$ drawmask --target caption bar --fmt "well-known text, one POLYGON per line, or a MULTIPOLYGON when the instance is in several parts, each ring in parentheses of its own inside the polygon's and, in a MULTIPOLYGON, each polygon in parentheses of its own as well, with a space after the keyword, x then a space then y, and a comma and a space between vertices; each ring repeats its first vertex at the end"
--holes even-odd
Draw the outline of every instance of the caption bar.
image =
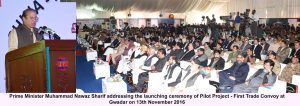
POLYGON ((109 104, 186 104, 186 102, 190 100, 205 99, 233 99, 231 98, 238 99, 248 98, 257 99, 278 99, 285 98, 284 94, 278 95, 280 94, 9 94, 9 98, 21 99, 24 98, 68 98, 72 99, 72 98, 76 99, 83 98, 87 99, 92 98, 96 98, 94 99, 101 98, 107 100, 108 105, 109 104))

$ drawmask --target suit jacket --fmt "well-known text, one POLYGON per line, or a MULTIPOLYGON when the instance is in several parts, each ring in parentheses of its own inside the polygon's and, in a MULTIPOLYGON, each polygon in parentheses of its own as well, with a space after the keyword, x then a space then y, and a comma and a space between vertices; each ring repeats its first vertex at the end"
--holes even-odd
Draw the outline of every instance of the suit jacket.
POLYGON ((229 42, 229 43, 226 47, 226 48, 228 51, 232 51, 231 47, 234 42, 235 41, 233 41, 229 42))
POLYGON ((248 43, 249 44, 244 45, 246 44, 242 44, 240 47, 240 49, 242 52, 246 52, 247 49, 251 47, 252 46, 248 43))
POLYGON ((195 54, 194 50, 190 50, 192 51, 188 51, 183 54, 179 60, 187 61, 191 60, 191 59, 195 54))
POLYGON ((256 47, 257 48, 253 48, 256 46, 254 45, 252 45, 251 49, 252 48, 254 53, 253 53, 255 58, 262 60, 261 59, 261 55, 260 55, 262 48, 262 46, 258 44, 256 47))
POLYGON ((226 49, 226 47, 230 42, 227 40, 226 40, 222 43, 222 47, 220 48, 226 49))
POLYGON ((265 54, 267 54, 270 44, 266 43, 264 43, 266 44, 262 46, 263 48, 262 47, 262 52, 260 53, 265 54))
POLYGON ((292 49, 292 51, 289 57, 294 57, 292 56, 297 55, 300 60, 300 48, 297 52, 296 49, 294 49, 296 48, 292 49), (295 54, 295 52, 296 52, 296 53, 295 54))
POLYGON ((168 57, 172 56, 176 56, 177 59, 181 59, 179 58, 181 57, 185 54, 184 53, 183 49, 175 49, 177 50, 173 50, 166 56, 168 57))
MULTIPOLYGON (((217 70, 223 70, 225 65, 225 61, 221 56, 220 59, 216 62, 214 67, 212 68, 215 68, 217 70)), ((210 63, 209 66, 210 67, 211 67, 215 60, 215 58, 213 58, 210 63)))
POLYGON ((283 63, 286 58, 287 60, 290 50, 290 48, 288 47, 286 47, 282 49, 282 47, 279 47, 278 51, 277 52, 277 57, 276 55, 277 60, 281 63, 283 63))
POLYGON ((118 39, 116 39, 111 43, 111 47, 116 48, 114 47, 118 47, 120 43, 118 39))
POLYGON ((239 65, 238 64, 236 61, 231 67, 223 71, 223 72, 227 73, 231 76, 235 77, 236 81, 235 79, 235 84, 237 84, 244 83, 248 75, 249 69, 250 71, 249 65, 245 62, 244 62, 239 65))

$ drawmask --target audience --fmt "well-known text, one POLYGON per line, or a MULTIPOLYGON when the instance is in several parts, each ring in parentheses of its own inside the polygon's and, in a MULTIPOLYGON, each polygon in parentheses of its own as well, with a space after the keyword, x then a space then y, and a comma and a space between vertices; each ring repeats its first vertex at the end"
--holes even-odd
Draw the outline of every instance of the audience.
POLYGON ((199 85, 206 77, 200 73, 204 70, 209 70, 210 72, 217 71, 220 85, 219 90, 223 93, 235 92, 240 93, 256 93, 259 86, 272 85, 275 81, 277 75, 280 80, 290 83, 293 75, 300 75, 300 64, 299 66, 300 48, 299 37, 291 30, 287 30, 283 27, 291 27, 283 25, 261 25, 262 31, 266 34, 259 38, 255 36, 250 36, 243 34, 239 36, 232 27, 225 29, 227 26, 220 24, 216 24, 217 28, 206 25, 189 25, 174 27, 173 25, 161 24, 157 27, 131 28, 127 27, 127 36, 123 36, 121 29, 113 32, 104 29, 96 30, 92 30, 86 37, 86 42, 90 43, 91 47, 96 47, 98 55, 101 59, 105 60, 105 56, 111 57, 113 68, 117 68, 117 73, 121 73, 127 71, 132 73, 133 81, 136 88, 136 92, 146 92, 149 73, 162 73, 164 78, 163 82, 157 82, 169 88, 174 92, 180 92, 199 91, 201 87, 199 85), (246 80, 250 69, 256 71, 251 77, 246 80), (219 39, 212 39, 210 34, 214 34, 214 37, 219 39), (228 69, 224 69, 226 60, 227 64, 228 69), (249 67, 249 65, 255 66, 260 68, 249 67), (103 45, 109 45, 105 49, 103 45), (282 64, 288 64, 281 68, 282 64), (129 71, 124 68, 130 67, 129 71), (288 41, 287 38, 293 39, 288 41), (129 58, 121 58, 126 56, 129 58))

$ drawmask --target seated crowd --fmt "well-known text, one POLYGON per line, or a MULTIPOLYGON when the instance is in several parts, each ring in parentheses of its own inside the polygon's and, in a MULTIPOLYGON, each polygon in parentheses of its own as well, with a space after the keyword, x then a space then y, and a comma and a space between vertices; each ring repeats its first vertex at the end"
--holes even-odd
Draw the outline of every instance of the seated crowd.
POLYGON ((272 30, 273 25, 264 28, 265 35, 261 37, 254 35, 249 35, 237 34, 233 29, 225 30, 224 25, 220 25, 218 32, 212 32, 217 33, 217 39, 213 39, 215 35, 208 33, 212 28, 204 25, 184 26, 170 26, 166 26, 139 28, 131 28, 129 33, 126 37, 120 29, 113 32, 106 30, 92 32, 84 38, 93 45, 91 46, 98 51, 98 56, 104 60, 109 60, 118 73, 122 74, 126 79, 134 88, 131 92, 146 92, 150 90, 149 83, 156 83, 161 86, 156 87, 164 92, 204 92, 210 88, 204 85, 209 84, 215 72, 217 80, 214 80, 217 84, 216 88, 217 92, 228 93, 232 92, 239 93, 257 93, 259 88, 263 86, 272 86, 278 80, 284 81, 288 83, 292 83, 292 75, 300 75, 300 66, 299 62, 300 56, 300 40, 294 33, 284 29, 285 33, 277 30, 272 30), (160 80, 151 80, 154 78, 149 78, 151 74, 157 74, 154 79, 160 80), (281 67, 281 64, 286 64, 286 67, 281 67), (251 69, 256 71, 251 73, 251 69), (110 46, 105 46, 106 43, 110 46), (131 78, 128 78, 129 74, 131 78))

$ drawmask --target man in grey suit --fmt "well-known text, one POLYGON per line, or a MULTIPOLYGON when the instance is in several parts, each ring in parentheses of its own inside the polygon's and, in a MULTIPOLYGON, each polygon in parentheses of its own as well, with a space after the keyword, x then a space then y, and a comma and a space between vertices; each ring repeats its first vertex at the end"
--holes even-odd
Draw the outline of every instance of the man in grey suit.
POLYGON ((290 51, 290 48, 288 46, 288 42, 286 40, 282 40, 280 43, 280 47, 278 48, 277 55, 276 57, 279 62, 282 63, 287 59, 290 51))
POLYGON ((249 43, 249 39, 246 37, 244 37, 243 43, 240 47, 241 52, 246 52, 247 49, 252 47, 251 46, 249 43))
POLYGON ((260 69, 253 75, 244 83, 234 86, 233 93, 257 93, 260 86, 270 86, 274 84, 276 80, 276 75, 272 70, 275 64, 271 59, 268 59, 264 61, 264 69, 260 69))

